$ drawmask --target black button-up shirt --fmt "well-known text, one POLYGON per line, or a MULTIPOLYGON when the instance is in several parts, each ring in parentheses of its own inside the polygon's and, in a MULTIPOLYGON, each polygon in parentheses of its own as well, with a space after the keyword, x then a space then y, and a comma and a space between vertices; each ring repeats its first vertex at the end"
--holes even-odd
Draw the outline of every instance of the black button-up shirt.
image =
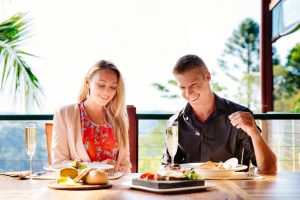
MULTIPOLYGON (((178 121, 179 131, 179 146, 175 158, 175 163, 181 163, 204 162, 209 161, 218 162, 222 161, 223 162, 230 158, 234 157, 238 158, 240 164, 243 155, 243 164, 248 165, 251 159, 252 164, 256 165, 256 160, 252 141, 249 135, 241 129, 238 129, 231 124, 229 117, 229 115, 237 111, 241 111, 252 112, 247 108, 220 97, 215 94, 215 110, 204 123, 200 122, 194 113, 190 104, 187 104, 183 110, 173 116, 168 120, 171 125, 174 121, 178 121)), ((170 163, 170 157, 165 144, 165 147, 162 164, 170 163)))

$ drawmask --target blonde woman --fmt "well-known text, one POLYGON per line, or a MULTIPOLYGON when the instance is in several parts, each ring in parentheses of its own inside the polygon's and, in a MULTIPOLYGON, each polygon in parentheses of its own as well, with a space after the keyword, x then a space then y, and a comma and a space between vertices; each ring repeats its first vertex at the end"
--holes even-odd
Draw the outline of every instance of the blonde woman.
POLYGON ((112 63, 104 60, 101 60, 92 67, 87 73, 82 84, 78 99, 78 103, 62 107, 55 112, 52 143, 52 158, 53 164, 63 163, 64 162, 77 159, 88 162, 92 162, 115 163, 115 167, 118 171, 125 172, 130 172, 131 166, 129 155, 128 128, 128 120, 126 111, 124 81, 121 74, 117 67, 112 63))

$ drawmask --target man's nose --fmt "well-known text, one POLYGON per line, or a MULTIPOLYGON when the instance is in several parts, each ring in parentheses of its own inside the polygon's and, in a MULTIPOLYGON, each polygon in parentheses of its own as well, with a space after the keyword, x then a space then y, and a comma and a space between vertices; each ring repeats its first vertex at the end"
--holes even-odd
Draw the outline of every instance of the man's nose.
POLYGON ((186 88, 185 92, 186 96, 189 96, 192 92, 192 90, 188 88, 186 88))

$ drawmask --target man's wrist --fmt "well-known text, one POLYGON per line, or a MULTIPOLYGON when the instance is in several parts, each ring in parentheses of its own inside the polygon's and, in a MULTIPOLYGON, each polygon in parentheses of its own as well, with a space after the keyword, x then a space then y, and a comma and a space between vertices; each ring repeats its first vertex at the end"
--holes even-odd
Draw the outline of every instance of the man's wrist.
POLYGON ((250 135, 251 139, 253 140, 257 140, 262 138, 262 137, 259 130, 257 129, 255 130, 253 130, 250 135))

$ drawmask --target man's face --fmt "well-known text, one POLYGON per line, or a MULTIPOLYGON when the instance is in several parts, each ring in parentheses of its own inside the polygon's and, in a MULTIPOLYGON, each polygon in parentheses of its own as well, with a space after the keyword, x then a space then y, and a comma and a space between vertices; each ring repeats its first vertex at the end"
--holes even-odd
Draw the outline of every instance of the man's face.
POLYGON ((178 85, 181 90, 181 94, 192 106, 198 104, 205 104, 206 97, 208 96, 211 91, 210 87, 209 82, 211 79, 210 73, 208 71, 206 72, 204 78, 197 69, 193 69, 188 71, 187 71, 182 74, 177 74, 176 73, 175 78, 177 81, 178 85))

